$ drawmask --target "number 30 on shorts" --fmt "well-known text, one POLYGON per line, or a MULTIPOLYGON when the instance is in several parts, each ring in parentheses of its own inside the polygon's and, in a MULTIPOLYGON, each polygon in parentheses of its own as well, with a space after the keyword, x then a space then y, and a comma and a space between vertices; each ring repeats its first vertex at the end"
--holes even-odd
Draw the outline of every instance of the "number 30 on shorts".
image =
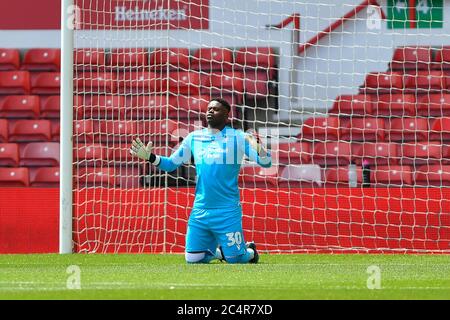
POLYGON ((230 247, 236 244, 239 247, 241 245, 242 241, 242 236, 240 232, 232 232, 230 233, 226 233, 226 235, 228 239, 228 241, 227 245, 230 247))

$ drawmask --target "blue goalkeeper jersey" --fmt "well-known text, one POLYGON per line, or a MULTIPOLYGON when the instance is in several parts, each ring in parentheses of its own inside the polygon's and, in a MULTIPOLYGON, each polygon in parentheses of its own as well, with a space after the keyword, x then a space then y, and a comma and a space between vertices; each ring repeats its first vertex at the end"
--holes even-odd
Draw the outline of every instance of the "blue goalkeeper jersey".
POLYGON ((158 166, 161 170, 170 172, 175 170, 184 163, 188 163, 193 155, 196 171, 196 191, 194 204, 194 208, 202 209, 217 208, 230 208, 240 206, 240 198, 238 186, 238 177, 242 161, 245 155, 251 160, 266 168, 271 167, 271 159, 270 154, 263 158, 258 155, 256 150, 253 149, 245 138, 247 134, 242 131, 227 126, 221 131, 212 132, 208 129, 198 130, 190 133, 183 141, 177 150, 169 157, 160 156, 161 160, 158 166))

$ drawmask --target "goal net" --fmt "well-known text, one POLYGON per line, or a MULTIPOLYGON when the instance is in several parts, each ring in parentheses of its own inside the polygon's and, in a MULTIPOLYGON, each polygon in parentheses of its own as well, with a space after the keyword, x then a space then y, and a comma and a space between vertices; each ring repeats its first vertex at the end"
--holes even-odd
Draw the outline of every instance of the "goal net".
POLYGON ((189 163, 167 174, 129 154, 132 138, 139 137, 145 143, 153 141, 156 155, 170 155, 188 133, 205 127, 205 112, 209 99, 220 97, 231 103, 230 127, 256 132, 273 155, 273 167, 264 169, 244 160, 239 178, 246 241, 254 240, 262 252, 278 253, 325 252, 450 252, 450 92, 450 31, 444 21, 449 9, 442 0, 400 1, 322 0, 318 1, 264 0, 230 1, 210 0, 76 0, 72 50, 63 49, 63 55, 73 55, 73 191, 72 236, 75 252, 183 252, 187 224, 195 193, 195 163, 189 163))

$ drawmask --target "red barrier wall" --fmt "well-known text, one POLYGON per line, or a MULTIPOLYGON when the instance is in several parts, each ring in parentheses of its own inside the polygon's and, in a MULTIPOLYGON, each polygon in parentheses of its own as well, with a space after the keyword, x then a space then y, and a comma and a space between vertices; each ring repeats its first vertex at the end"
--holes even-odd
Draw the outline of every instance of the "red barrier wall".
MULTIPOLYGON (((318 188, 314 189, 299 189, 259 190, 245 189, 242 195, 245 200, 243 207, 245 235, 247 239, 254 239, 263 251, 305 252, 450 252, 450 188, 388 188, 378 189, 318 188)), ((74 193, 74 198, 78 205, 74 211, 76 219, 74 226, 78 231, 75 237, 76 251, 110 252, 182 252, 184 244, 184 235, 194 191, 181 188, 168 190, 168 202, 164 203, 164 189, 138 190, 88 189, 74 193), (163 206, 167 206, 167 216, 163 215, 163 206)), ((58 252, 58 189, 0 189, 0 253, 29 253, 58 252)))
POLYGON ((58 251, 59 197, 59 189, 21 188, 0 188, 0 253, 49 253, 58 251))

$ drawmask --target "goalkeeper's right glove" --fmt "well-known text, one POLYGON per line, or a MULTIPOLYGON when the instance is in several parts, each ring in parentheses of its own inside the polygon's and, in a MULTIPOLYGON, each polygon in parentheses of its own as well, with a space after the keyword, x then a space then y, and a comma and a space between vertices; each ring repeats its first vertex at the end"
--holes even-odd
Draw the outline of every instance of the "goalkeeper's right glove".
POLYGON ((136 139, 132 141, 132 145, 130 149, 130 153, 135 156, 139 158, 147 161, 150 160, 152 153, 152 149, 153 145, 151 141, 145 146, 143 142, 138 138, 136 138, 136 139))

